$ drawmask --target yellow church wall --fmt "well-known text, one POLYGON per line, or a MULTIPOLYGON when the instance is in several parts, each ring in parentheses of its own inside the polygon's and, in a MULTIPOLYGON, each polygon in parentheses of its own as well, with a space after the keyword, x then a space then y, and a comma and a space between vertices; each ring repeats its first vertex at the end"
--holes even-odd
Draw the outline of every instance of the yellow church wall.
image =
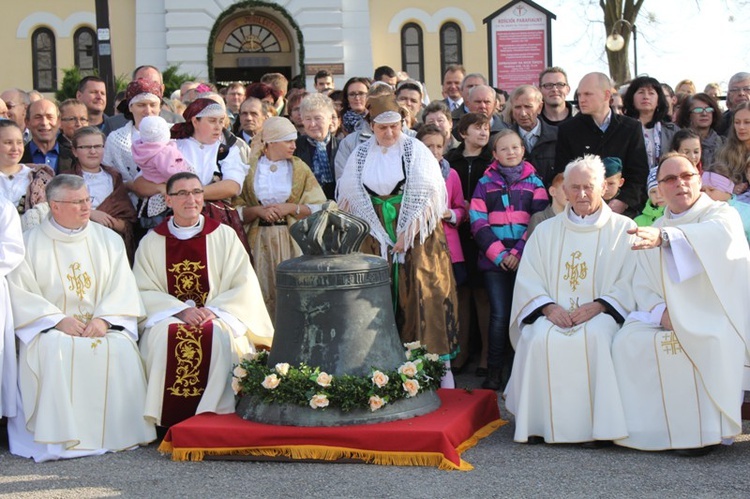
MULTIPOLYGON (((74 66, 74 34, 77 29, 84 26, 96 29, 94 0, 36 0, 32 2, 17 2, 12 9, 5 9, 0 25, 0 47, 2 47, 5 70, 0 73, 0 90, 15 87, 30 91, 33 87, 32 44, 32 34, 37 28, 44 27, 51 29, 55 36, 57 77, 58 85, 62 82, 63 70, 74 66)), ((135 0, 118 0, 109 2, 111 31, 113 50, 113 64, 116 75, 127 74, 133 70, 135 62, 135 0)))
POLYGON ((407 2, 396 0, 369 0, 372 50, 374 67, 388 65, 399 71, 402 65, 401 54, 401 28, 406 24, 412 22, 420 26, 423 34, 424 60, 424 77, 429 96, 433 99, 438 99, 441 95, 440 35, 440 27, 447 22, 454 22, 461 28, 463 64, 467 71, 488 74, 487 29, 482 20, 506 4, 509 0, 493 2, 486 1, 462 2, 439 0, 411 0, 407 2))

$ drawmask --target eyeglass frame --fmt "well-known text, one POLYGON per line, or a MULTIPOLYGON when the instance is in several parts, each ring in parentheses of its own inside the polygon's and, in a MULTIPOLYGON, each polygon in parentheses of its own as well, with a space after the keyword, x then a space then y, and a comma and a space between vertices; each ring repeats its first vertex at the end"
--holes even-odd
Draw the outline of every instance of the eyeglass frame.
POLYGON ((700 176, 700 174, 696 172, 683 172, 678 175, 668 175, 661 179, 656 181, 659 183, 663 183, 670 186, 676 186, 678 181, 682 181, 688 184, 692 178, 696 176, 700 176))
POLYGON ((182 199, 188 198, 188 196, 193 195, 193 197, 203 197, 205 190, 203 189, 195 189, 191 190, 181 190, 176 192, 166 193, 171 197, 176 197, 182 199))

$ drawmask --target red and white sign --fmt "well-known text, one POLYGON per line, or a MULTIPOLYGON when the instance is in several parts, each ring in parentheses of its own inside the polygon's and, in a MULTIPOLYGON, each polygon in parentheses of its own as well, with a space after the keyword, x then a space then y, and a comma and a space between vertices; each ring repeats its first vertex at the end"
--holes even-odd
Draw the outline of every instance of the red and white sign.
POLYGON ((548 47, 547 17, 543 12, 524 2, 519 2, 512 7, 499 15, 491 21, 492 59, 492 80, 497 87, 510 92, 520 84, 538 84, 538 75, 546 68, 548 57, 547 51, 548 47))

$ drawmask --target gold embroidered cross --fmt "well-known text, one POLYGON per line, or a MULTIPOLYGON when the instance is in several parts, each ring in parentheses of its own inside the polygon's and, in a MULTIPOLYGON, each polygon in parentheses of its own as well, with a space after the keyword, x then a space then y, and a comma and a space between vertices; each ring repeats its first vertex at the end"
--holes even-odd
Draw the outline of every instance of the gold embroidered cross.
POLYGON ((665 332, 662 338, 661 346, 664 352, 669 355, 676 355, 682 352, 682 349, 678 339, 673 331, 665 332))

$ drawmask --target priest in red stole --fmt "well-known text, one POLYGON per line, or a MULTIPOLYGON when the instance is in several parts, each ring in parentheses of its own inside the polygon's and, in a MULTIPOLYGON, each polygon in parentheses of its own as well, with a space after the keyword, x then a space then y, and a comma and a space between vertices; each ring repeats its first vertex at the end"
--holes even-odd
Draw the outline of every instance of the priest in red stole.
POLYGON ((134 270, 148 318, 141 325, 144 331, 139 345, 149 374, 145 416, 160 426, 170 426, 199 413, 212 412, 221 414, 234 412, 235 406, 234 394, 231 387, 232 369, 243 357, 255 353, 257 346, 271 347, 273 327, 264 303, 258 281, 243 246, 236 233, 230 228, 201 215, 203 204, 203 186, 196 175, 184 171, 170 178, 166 186, 166 202, 175 214, 146 235, 138 248, 134 270))
POLYGON ((612 354, 628 427, 628 437, 614 442, 622 446, 651 451, 673 449, 684 455, 695 456, 705 454, 721 443, 728 443, 742 432, 741 407, 744 389, 748 389, 747 367, 748 363, 747 335, 750 328, 750 253, 738 212, 726 203, 714 201, 701 192, 701 176, 687 157, 675 153, 662 158, 657 171, 658 190, 666 202, 665 214, 651 227, 641 227, 631 232, 637 235, 638 265, 632 282, 637 306, 613 341, 612 354))

